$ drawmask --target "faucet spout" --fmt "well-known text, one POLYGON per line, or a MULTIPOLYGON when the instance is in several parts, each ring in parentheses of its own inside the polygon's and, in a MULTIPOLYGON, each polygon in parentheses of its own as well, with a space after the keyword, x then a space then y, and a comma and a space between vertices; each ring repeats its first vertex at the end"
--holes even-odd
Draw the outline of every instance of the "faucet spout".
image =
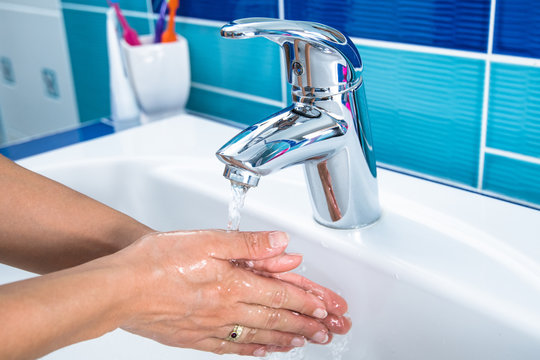
POLYGON ((216 154, 221 161, 227 164, 226 168, 234 167, 235 171, 226 170, 226 177, 231 178, 239 175, 259 178, 289 166, 315 159, 321 160, 332 156, 340 146, 348 126, 344 120, 335 118, 324 110, 313 107, 300 106, 296 107, 291 106, 244 130, 219 149, 216 154))
POLYGON ((260 177, 273 173, 291 165, 303 164, 316 221, 328 227, 343 229, 359 228, 375 222, 381 214, 378 198, 376 167, 362 73, 362 64, 355 46, 347 37, 336 30, 319 24, 268 19, 241 19, 223 27, 222 36, 236 38, 263 36, 280 44, 285 52, 288 72, 288 79, 292 86, 292 105, 243 130, 217 151, 216 155, 226 165, 224 176, 232 181, 249 186, 257 186, 260 177))

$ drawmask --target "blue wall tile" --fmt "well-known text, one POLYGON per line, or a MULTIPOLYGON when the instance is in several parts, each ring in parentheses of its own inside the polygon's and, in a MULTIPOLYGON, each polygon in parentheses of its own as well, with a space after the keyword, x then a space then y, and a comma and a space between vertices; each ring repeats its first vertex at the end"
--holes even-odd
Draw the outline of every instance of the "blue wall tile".
MULTIPOLYGON (((366 89, 372 122, 376 154, 380 162, 472 186, 477 186, 485 61, 455 57, 360 46, 360 50, 365 66, 366 89)), ((491 0, 352 0, 345 2, 314 0, 307 2, 284 0, 286 18, 321 22, 339 29, 351 36, 372 39, 482 52, 486 52, 491 0)), ((189 40, 193 82, 281 101, 281 72, 278 46, 263 39, 235 41, 219 38, 219 27, 177 23, 177 31, 189 40)), ((486 146, 540 158, 540 68, 492 63, 487 140, 486 146)), ((64 13, 80 112, 84 121, 109 115, 109 87, 104 14, 79 12, 65 9, 64 13)), ((531 6, 531 0, 497 0, 494 46, 494 53, 540 58, 540 6, 531 6)), ((492 155, 487 152, 483 188, 540 204, 539 165, 492 155)), ((204 90, 194 86, 187 107, 200 112, 250 125, 276 111, 277 107, 204 90)), ((278 17, 278 0, 181 0, 178 15, 226 22, 233 19, 253 16, 278 17)), ((120 0, 121 7, 127 10, 146 11, 146 0, 120 0)), ((63 0, 67 3, 107 7, 106 0, 63 0)), ((130 18, 131 24, 143 33, 148 31, 147 20, 130 18)), ((154 12, 159 6, 159 1, 153 0, 154 12)))
POLYGON ((221 38, 219 27, 192 25, 179 22, 177 26, 177 32, 186 37, 189 44, 192 75, 192 81, 233 90, 281 101, 281 82, 282 76, 280 66, 279 46, 265 39, 253 39, 235 40, 221 38))
MULTIPOLYGON (((146 0, 119 0, 118 2, 121 9, 126 10, 142 11, 146 12, 150 9, 148 9, 146 0)), ((62 3, 69 4, 73 4, 88 5, 95 6, 108 7, 107 0, 61 0, 62 3)))
POLYGON ((228 96, 192 87, 189 100, 186 107, 191 110, 248 125, 250 125, 263 119, 281 109, 277 107, 228 96))
MULTIPOLYGON (((64 9, 63 13, 67 37, 79 114, 81 123, 110 115, 110 97, 108 56, 106 38, 106 14, 64 9)), ((127 17, 130 25, 142 34, 149 32, 148 21, 144 19, 127 17)))
POLYGON ((359 50, 364 62, 365 70, 365 84, 374 138, 375 153, 379 161, 476 187, 480 134, 484 65, 483 61, 378 48, 359 46, 359 50))
POLYGON ((379 1, 361 0, 342 2, 336 2, 325 0, 312 0, 308 2, 303 1, 285 0, 285 15, 287 19, 315 21, 329 25, 343 31, 349 36, 450 48, 467 50, 486 51, 489 22, 490 0, 383 0, 379 1))
POLYGON ((540 157, 540 68, 536 68, 524 66, 492 63, 491 77, 489 111, 487 139, 487 146, 531 156, 540 157))
POLYGON ((497 4, 494 40, 494 53, 540 58, 540 3, 536 0, 497 0, 497 4))
MULTIPOLYGON (((223 0, 219 1, 211 0, 181 0, 177 15, 215 20, 222 20, 226 22, 239 18, 250 17, 267 17, 278 18, 278 0, 223 0)), ((158 13, 161 0, 153 0, 153 8, 158 13)))
POLYGON ((484 181, 483 189, 503 194, 512 197, 535 203, 540 205, 540 165, 507 158, 489 154, 486 154, 484 181))

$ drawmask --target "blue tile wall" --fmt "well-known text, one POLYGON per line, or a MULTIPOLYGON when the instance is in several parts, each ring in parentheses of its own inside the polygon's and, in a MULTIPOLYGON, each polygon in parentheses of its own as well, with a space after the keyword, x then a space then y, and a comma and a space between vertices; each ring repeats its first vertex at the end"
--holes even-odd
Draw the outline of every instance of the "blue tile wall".
POLYGON ((487 146, 526 155, 540 158, 540 68, 525 66, 493 63, 492 65, 487 142, 487 146))
POLYGON ((190 97, 187 106, 188 109, 220 118, 234 121, 234 122, 246 125, 250 125, 281 109, 281 108, 221 94, 196 88, 191 88, 190 97))
POLYGON ((287 19, 314 21, 324 23, 343 31, 350 36, 390 41, 467 50, 486 51, 489 20, 490 0, 386 0, 382 1, 362 0, 339 2, 324 0, 312 0, 308 2, 291 0, 285 0, 285 14, 287 19))
POLYGON ((496 21, 494 43, 494 52, 502 54, 522 56, 540 58, 540 4, 535 0, 497 0, 496 21))
POLYGON ((364 62, 365 85, 372 126, 377 159, 379 161, 476 187, 477 178, 483 86, 484 61, 445 56, 410 52, 398 50, 359 46, 359 50, 364 62))
MULTIPOLYGON (((540 24, 540 6, 529 0, 495 0, 496 9, 490 9, 492 0, 350 0, 343 2, 324 0, 299 1, 287 0, 180 0, 176 30, 189 40, 193 87, 188 104, 189 109, 247 125, 279 109, 278 103, 290 101, 282 98, 282 78, 278 46, 263 39, 235 41, 219 38, 219 28, 224 22, 241 17, 279 17, 281 4, 285 18, 321 22, 340 29, 356 40, 365 65, 365 81, 378 162, 474 188, 502 194, 540 206, 539 186, 540 172, 540 24), (483 102, 485 85, 489 85, 487 107, 483 102), (490 33, 490 14, 495 11, 494 29, 490 33), (363 39, 386 41, 364 44, 363 39), (482 127, 483 115, 487 115, 487 125, 482 127), (489 33, 494 34, 493 42, 489 41, 489 33), (410 45, 425 45, 421 49, 410 45)), ((106 0, 64 0, 64 14, 79 107, 83 121, 109 115, 109 91, 107 53, 105 41, 105 16, 106 0)), ((120 7, 131 12, 130 24, 142 33, 150 31, 146 17, 158 9, 160 1, 153 0, 148 10, 146 0, 120 0, 120 7)))
POLYGON ((487 154, 486 159, 484 181, 484 189, 497 193, 500 193, 505 195, 532 203, 540 204, 540 165, 507 158, 494 155, 487 154))
POLYGON ((176 30, 188 40, 191 60, 192 81, 259 96, 275 100, 281 100, 281 76, 279 47, 273 43, 263 39, 236 40, 224 39, 219 34, 219 29, 214 26, 203 26, 178 23, 176 30))

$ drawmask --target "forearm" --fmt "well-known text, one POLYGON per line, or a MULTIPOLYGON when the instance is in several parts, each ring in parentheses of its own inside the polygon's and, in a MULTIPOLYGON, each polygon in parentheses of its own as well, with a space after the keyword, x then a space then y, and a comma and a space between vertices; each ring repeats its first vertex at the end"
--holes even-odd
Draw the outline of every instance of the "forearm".
POLYGON ((0 185, 3 191, 0 197, 0 262, 39 273, 45 273, 71 267, 114 252, 118 251, 152 230, 139 222, 92 199, 49 179, 27 170, 0 156, 0 185))
POLYGON ((100 336, 119 327, 130 309, 128 305, 133 298, 136 283, 124 268, 102 260, 110 258, 107 257, 69 269, 27 280, 0 286, 0 324, 0 337, 1 341, 0 352, 0 359, 33 359, 70 344, 100 336))

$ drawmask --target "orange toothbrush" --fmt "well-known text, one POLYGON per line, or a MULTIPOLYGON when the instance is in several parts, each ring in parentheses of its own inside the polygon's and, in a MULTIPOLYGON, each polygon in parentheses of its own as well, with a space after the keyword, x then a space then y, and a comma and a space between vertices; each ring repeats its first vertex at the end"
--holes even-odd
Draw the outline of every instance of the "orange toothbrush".
POLYGON ((169 0, 168 6, 169 8, 169 19, 166 31, 162 33, 161 42, 175 42, 177 39, 175 31, 175 23, 174 19, 176 14, 176 12, 179 6, 179 0, 169 0))

